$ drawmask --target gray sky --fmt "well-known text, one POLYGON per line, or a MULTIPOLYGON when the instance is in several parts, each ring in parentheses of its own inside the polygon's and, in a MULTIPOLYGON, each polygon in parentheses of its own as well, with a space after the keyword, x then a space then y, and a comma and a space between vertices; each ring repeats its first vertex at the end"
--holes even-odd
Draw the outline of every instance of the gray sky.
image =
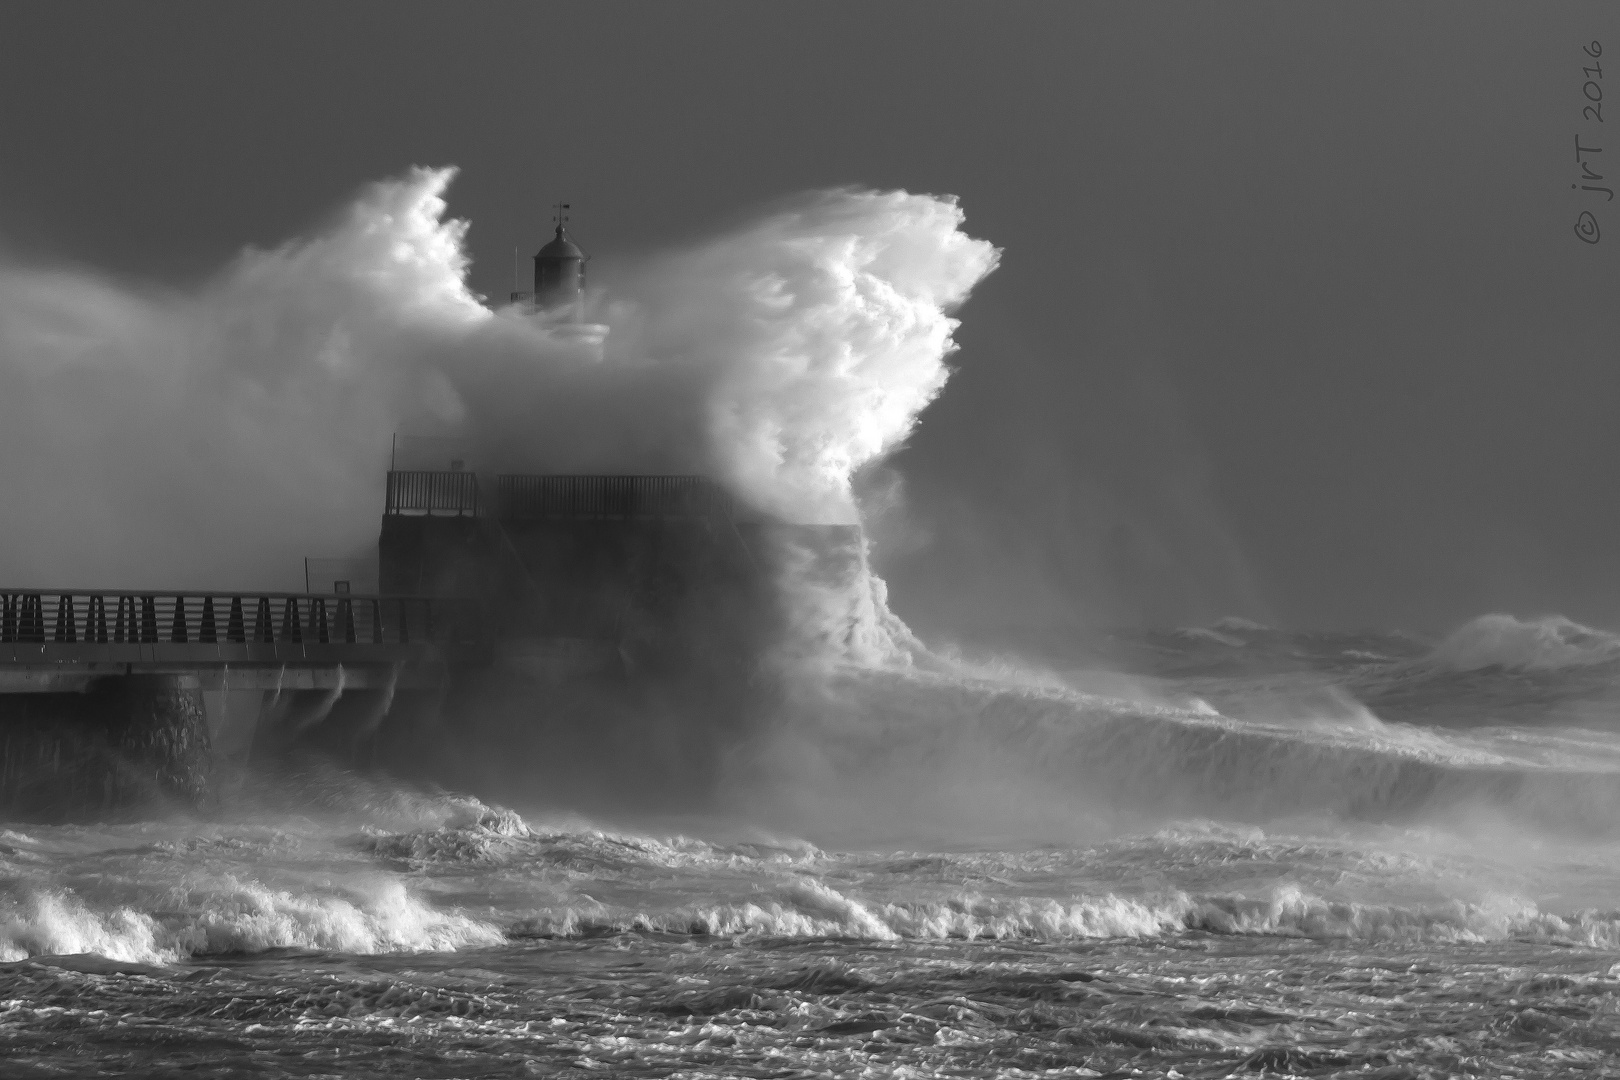
POLYGON ((637 253, 701 235, 788 191, 845 182, 960 195, 971 232, 1005 248, 1004 264, 963 310, 958 374, 895 465, 908 479, 909 511, 879 526, 898 609, 929 627, 1196 621, 1232 612, 1299 626, 1445 626, 1486 611, 1549 612, 1620 627, 1619 204, 1576 190, 1575 136, 1590 136, 1597 171, 1620 181, 1620 101, 1602 125, 1582 120, 1583 43, 1600 40, 1620 99, 1620 6, 1593 4, 574 4, 84 4, 10 3, 0 44, 0 238, 26 258, 87 264, 158 282, 197 280, 247 244, 269 245, 318 223, 363 183, 419 163, 460 165, 451 212, 470 219, 475 288, 499 297, 510 288, 512 246, 540 243, 552 199, 569 199, 598 282, 637 253), (1580 244, 1572 225, 1589 206, 1606 232, 1599 245, 1580 244))

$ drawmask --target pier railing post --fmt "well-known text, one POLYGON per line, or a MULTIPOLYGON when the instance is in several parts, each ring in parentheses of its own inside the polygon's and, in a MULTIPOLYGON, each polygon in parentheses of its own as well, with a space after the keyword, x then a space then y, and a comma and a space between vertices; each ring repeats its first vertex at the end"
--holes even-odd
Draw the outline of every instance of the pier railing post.
POLYGON ((72 603, 72 598, 70 594, 60 594, 58 598, 53 639, 60 643, 71 643, 77 640, 76 628, 72 603))
POLYGON ((279 641, 297 643, 302 643, 302 630, 298 600, 292 596, 285 599, 279 641))
POLYGON ((140 639, 141 643, 156 643, 158 638, 155 596, 145 595, 140 598, 141 602, 141 616, 140 639))
POLYGON ((199 623, 198 642, 212 644, 217 642, 215 614, 212 596, 204 596, 199 623))
POLYGON ((100 595, 93 595, 88 598, 88 607, 86 619, 86 640, 93 640, 98 643, 107 643, 109 639, 105 607, 105 597, 100 595))
POLYGON ((39 594, 30 593, 22 595, 17 640, 22 642, 35 643, 44 642, 42 603, 39 594))

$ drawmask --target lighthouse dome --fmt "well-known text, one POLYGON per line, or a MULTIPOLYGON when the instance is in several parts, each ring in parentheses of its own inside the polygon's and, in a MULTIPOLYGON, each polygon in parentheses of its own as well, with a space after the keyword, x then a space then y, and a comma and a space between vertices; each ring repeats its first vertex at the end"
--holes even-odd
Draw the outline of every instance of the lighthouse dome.
POLYGON ((559 224, 556 229, 556 233, 553 239, 543 246, 536 255, 536 259, 560 260, 565 259, 584 259, 584 253, 565 233, 563 226, 559 224))

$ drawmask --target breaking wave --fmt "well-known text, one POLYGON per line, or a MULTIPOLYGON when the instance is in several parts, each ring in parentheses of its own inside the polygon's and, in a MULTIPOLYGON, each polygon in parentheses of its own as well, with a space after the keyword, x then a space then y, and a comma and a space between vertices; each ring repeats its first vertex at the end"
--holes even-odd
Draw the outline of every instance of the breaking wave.
POLYGON ((832 798, 861 802, 910 784, 921 790, 971 787, 976 775, 1014 779, 1081 816, 1127 808, 1167 817, 1190 815, 1257 822, 1302 815, 1371 822, 1421 820, 1485 809, 1525 825, 1588 836, 1620 832, 1620 739, 1597 732, 1528 732, 1504 728, 1456 732, 1382 721, 1358 705, 1339 716, 1249 720, 1198 703, 1154 705, 1095 696, 1060 685, 982 679, 919 671, 846 674, 801 704, 780 733, 775 756, 786 783, 823 784, 830 775, 846 782, 832 798), (821 767, 800 768, 810 758, 821 767))
POLYGON ((1551 615, 1525 620, 1499 613, 1479 616, 1452 633, 1433 652, 1431 659, 1456 670, 1468 671, 1493 666, 1523 670, 1555 669, 1612 662, 1620 658, 1620 636, 1585 626, 1559 615, 1551 615))
POLYGON ((44 889, 27 893, 0 906, 0 960, 13 961, 41 955, 94 954, 118 961, 164 965, 191 956, 255 953, 277 948, 362 953, 452 950, 504 941, 499 929, 462 915, 443 912, 409 893, 399 881, 386 880, 350 891, 347 895, 291 892, 273 889, 254 881, 228 878, 212 883, 201 896, 179 889, 174 899, 190 908, 183 914, 150 912, 127 906, 98 910, 67 891, 44 889))
POLYGON ((1179 891, 1159 896, 1127 897, 1114 894, 1057 898, 1002 897, 970 893, 931 902, 878 902, 858 900, 812 878, 783 888, 772 898, 743 903, 686 907, 657 914, 613 912, 598 904, 539 914, 511 928, 515 937, 584 937, 623 932, 724 936, 857 939, 870 941, 1020 939, 1048 942, 1119 938, 1162 938, 1193 931, 1221 934, 1264 934, 1377 941, 1473 942, 1525 938, 1606 948, 1620 947, 1620 912, 1547 913, 1528 901, 1509 899, 1480 903, 1456 901, 1413 907, 1328 900, 1287 885, 1261 895, 1195 895, 1179 891))
MULTIPOLYGON (((1077 869, 1184 863, 1273 865, 1278 857, 1309 860, 1295 842, 1175 833, 1085 851, 942 855, 839 856, 809 846, 723 845, 680 837, 662 839, 587 829, 511 836, 498 875, 518 884, 512 900, 480 918, 445 908, 393 876, 350 882, 346 887, 289 891, 231 874, 179 881, 164 895, 126 904, 92 903, 61 887, 31 890, 0 905, 0 961, 89 954, 122 963, 165 965, 191 958, 292 950, 358 954, 461 951, 532 939, 579 939, 618 935, 885 942, 990 940, 1053 943, 1110 939, 1163 939, 1187 934, 1268 935, 1374 942, 1466 943, 1516 939, 1606 949, 1620 949, 1620 910, 1554 912, 1520 896, 1488 889, 1473 899, 1438 897, 1420 903, 1348 898, 1284 879, 1246 890, 1068 888, 1029 896, 1014 885, 1015 878, 1056 882, 1077 869)), ((1333 879, 1355 878, 1371 867, 1438 882, 1441 868, 1431 859, 1355 853, 1329 845, 1314 852, 1333 879)), ((416 871, 431 874, 470 859, 468 851, 441 845, 416 871)), ((483 825, 462 831, 497 836, 483 825)))

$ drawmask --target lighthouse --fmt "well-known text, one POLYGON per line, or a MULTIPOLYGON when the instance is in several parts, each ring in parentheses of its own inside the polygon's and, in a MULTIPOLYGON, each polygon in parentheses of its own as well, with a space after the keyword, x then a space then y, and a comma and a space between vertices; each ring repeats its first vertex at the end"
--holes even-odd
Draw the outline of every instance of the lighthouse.
POLYGON ((568 234, 567 226, 569 203, 557 203, 554 208, 555 234, 532 258, 532 292, 530 286, 528 260, 521 255, 521 248, 514 249, 515 277, 511 302, 530 317, 538 317, 553 342, 566 345, 584 359, 601 360, 604 341, 610 329, 605 325, 585 322, 584 294, 587 256, 568 234))
POLYGON ((560 203, 556 207, 555 236, 533 256, 534 272, 534 304, 542 310, 561 310, 577 321, 583 314, 583 296, 587 258, 581 249, 568 235, 565 227, 569 205, 560 203))

